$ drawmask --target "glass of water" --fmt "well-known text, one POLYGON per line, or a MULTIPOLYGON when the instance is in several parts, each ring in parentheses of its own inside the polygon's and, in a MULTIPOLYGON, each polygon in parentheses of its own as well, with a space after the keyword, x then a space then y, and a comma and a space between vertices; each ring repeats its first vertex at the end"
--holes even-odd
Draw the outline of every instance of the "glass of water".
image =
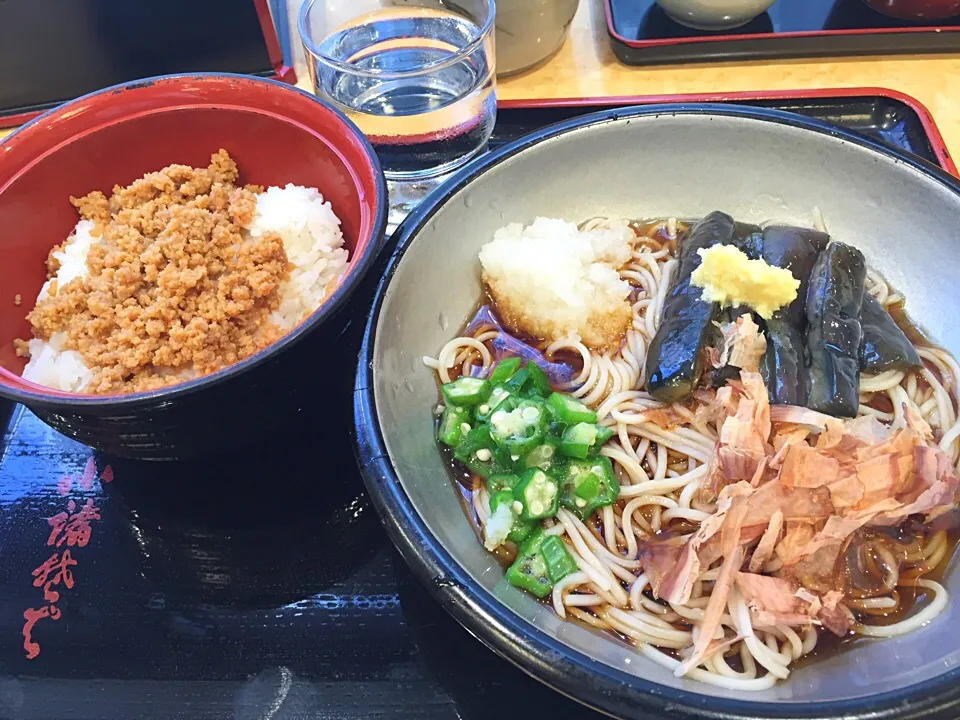
POLYGON ((451 172, 484 149, 492 132, 496 116, 493 0, 308 0, 300 7, 299 28, 315 93, 344 111, 374 145, 393 193, 398 180, 417 184, 451 172))

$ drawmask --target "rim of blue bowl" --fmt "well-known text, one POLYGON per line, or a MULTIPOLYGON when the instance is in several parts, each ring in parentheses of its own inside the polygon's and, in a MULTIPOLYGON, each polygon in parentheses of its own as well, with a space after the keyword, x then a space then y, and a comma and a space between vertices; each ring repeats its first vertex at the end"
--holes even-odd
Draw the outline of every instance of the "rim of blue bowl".
POLYGON ((356 262, 355 269, 341 285, 302 323, 274 343, 244 359, 208 375, 161 389, 121 395, 84 395, 68 396, 0 385, 0 395, 29 406, 83 408, 126 407, 176 399, 204 389, 251 370, 283 351, 288 351, 328 318, 343 309, 353 292, 363 281, 381 251, 387 224, 388 204, 388 190, 379 159, 369 141, 353 121, 337 108, 313 94, 286 83, 256 76, 222 72, 165 74, 113 85, 85 94, 49 110, 21 126, 0 141, 0 147, 27 129, 90 98, 119 91, 136 90, 157 82, 222 78, 275 86, 283 91, 300 95, 315 102, 336 116, 359 141, 376 181, 375 208, 368 250, 356 262))
POLYGON ((661 685, 603 664, 555 639, 507 607, 474 580, 434 536, 407 496, 390 459, 379 424, 373 386, 375 333, 387 289, 404 255, 420 231, 450 196, 493 167, 531 146, 582 127, 641 116, 700 114, 739 117, 787 125, 834 137, 891 157, 924 173, 960 195, 960 181, 937 166, 856 133, 826 123, 779 110, 710 103, 686 103, 674 105, 652 105, 604 110, 541 128, 468 163, 430 196, 404 220, 395 232, 396 247, 386 262, 364 333, 358 360, 354 397, 356 454, 365 485, 390 537, 409 566, 444 609, 488 647, 536 679, 564 695, 597 710, 622 718, 669 718, 673 720, 763 720, 772 718, 868 720, 951 719, 960 716, 960 668, 953 668, 936 677, 893 691, 845 700, 807 703, 753 701, 725 698, 661 685))

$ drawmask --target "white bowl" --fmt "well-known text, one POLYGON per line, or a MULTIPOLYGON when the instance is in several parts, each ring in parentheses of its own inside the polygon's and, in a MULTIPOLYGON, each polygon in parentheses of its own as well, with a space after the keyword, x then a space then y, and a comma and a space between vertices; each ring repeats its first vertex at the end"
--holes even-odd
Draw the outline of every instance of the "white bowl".
POLYGON ((960 292, 956 291, 959 252, 960 180, 862 137, 788 113, 735 106, 665 105, 615 109, 549 126, 471 162, 416 208, 390 240, 397 248, 381 280, 358 360, 355 403, 357 453, 369 494, 401 554, 444 607, 484 643, 543 682, 614 717, 636 720, 750 720, 843 718, 847 720, 954 719, 960 717, 960 573, 956 557, 944 579, 952 600, 940 616, 913 632, 884 640, 858 642, 793 668, 788 680, 769 689, 748 693, 683 679, 646 657, 624 639, 602 634, 584 623, 561 621, 550 607, 505 582, 499 561, 482 547, 461 507, 462 498, 435 443, 432 409, 437 399, 436 378, 421 359, 440 348, 475 311, 483 292, 476 253, 500 226, 513 222, 528 224, 538 215, 576 220, 592 217, 701 217, 717 207, 750 224, 770 219, 809 227, 813 207, 819 207, 833 235, 862 249, 869 263, 907 297, 906 309, 941 347, 960 356, 960 292), (653 181, 638 175, 637 168, 670 168, 653 181))
POLYGON ((686 26, 702 30, 722 30, 734 28, 744 25, 768 9, 775 0, 656 0, 671 19, 686 26))
MULTIPOLYGON (((546 59, 559 49, 565 39, 579 5, 579 0, 496 0, 495 21, 496 75, 503 76, 529 69, 546 59)), ((392 5, 424 7, 444 7, 444 0, 389 0, 392 5)))
POLYGON ((579 0, 497 0, 495 26, 497 74, 501 76, 525 70, 551 56, 562 44, 578 8, 579 0))

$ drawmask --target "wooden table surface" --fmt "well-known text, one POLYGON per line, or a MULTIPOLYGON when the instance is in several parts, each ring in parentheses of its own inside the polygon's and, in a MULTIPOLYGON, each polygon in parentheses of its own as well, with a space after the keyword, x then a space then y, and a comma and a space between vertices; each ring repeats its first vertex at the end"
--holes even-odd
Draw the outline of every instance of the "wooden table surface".
MULTIPOLYGON (((936 121, 952 154, 960 154, 960 54, 784 60, 778 61, 711 63, 641 67, 623 65, 614 57, 606 32, 602 0, 581 0, 580 8, 572 24, 569 38, 555 56, 538 68, 499 81, 498 94, 501 99, 680 94, 705 92, 716 93, 759 90, 817 89, 835 87, 886 87, 913 96, 927 107, 936 121)), ((297 63, 301 85, 305 85, 306 73, 301 63, 297 63)))
POLYGON ((498 82, 498 96, 503 99, 652 94, 710 93, 761 90, 815 89, 837 87, 882 87, 897 90, 912 96, 926 106, 936 121, 952 154, 960 153, 960 55, 920 55, 691 64, 644 67, 622 65, 614 56, 606 32, 602 0, 581 0, 580 8, 571 28, 570 36, 558 53, 541 67, 498 82))

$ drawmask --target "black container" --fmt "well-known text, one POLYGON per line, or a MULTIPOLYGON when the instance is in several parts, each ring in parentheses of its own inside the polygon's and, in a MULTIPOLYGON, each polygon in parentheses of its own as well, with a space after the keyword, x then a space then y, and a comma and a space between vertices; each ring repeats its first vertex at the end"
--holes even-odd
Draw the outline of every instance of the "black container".
POLYGON ((226 148, 236 160, 242 181, 281 187, 288 183, 318 188, 338 214, 350 253, 349 265, 340 285, 307 320, 266 349, 208 376, 155 391, 125 395, 95 396, 50 391, 20 380, 13 352, 13 338, 30 336, 24 316, 29 308, 0 302, 0 363, 8 370, 0 375, 0 395, 24 404, 61 433, 111 455, 149 460, 168 460, 215 454, 262 443, 292 425, 299 425, 305 412, 323 412, 331 376, 336 378, 340 360, 355 358, 356 346, 345 333, 354 317, 366 315, 371 291, 358 291, 382 244, 386 225, 387 191, 380 164, 369 142, 342 113, 310 94, 276 81, 221 74, 169 76, 107 89, 79 99, 41 116, 4 141, 0 158, 0 227, 18 227, 18 236, 4 235, 0 243, 0 283, 4 296, 36 297, 47 253, 66 236, 78 218, 66 198, 131 180, 175 162, 205 166, 217 148, 226 148), (37 208, 48 206, 50 212, 38 215, 37 208))
POLYGON ((693 29, 672 20, 654 0, 604 0, 607 26, 613 51, 622 63, 637 65, 689 62, 775 59, 799 57, 917 53, 954 53, 960 49, 960 18, 911 22, 890 17, 874 10, 861 0, 777 0, 768 10, 741 26, 725 30, 714 31, 693 29))
POLYGON ((331 422, 339 422, 328 384, 330 376, 338 376, 341 362, 354 362, 358 345, 353 326, 353 303, 366 310, 371 293, 356 292, 332 311, 319 313, 292 343, 275 352, 268 348, 263 359, 245 368, 231 367, 206 381, 176 393, 162 392, 107 404, 82 406, 68 401, 23 400, 30 410, 60 433, 109 455, 144 460, 176 460, 230 453, 245 448, 263 448, 297 427, 306 413, 331 412, 331 422))
MULTIPOLYGON (((21 406, 0 400, 0 718, 115 720, 122 718, 211 720, 292 719, 355 720, 490 720, 503 714, 571 720, 600 720, 604 717, 547 688, 487 649, 442 609, 394 551, 363 489, 350 447, 348 409, 339 410, 326 395, 299 433, 266 448, 243 448, 234 458, 182 463, 145 463, 107 458, 54 432, 21 406), (61 593, 62 618, 37 622, 32 637, 43 649, 28 661, 23 646, 24 610, 42 605, 42 589, 33 586, 32 571, 50 555, 48 518, 92 499, 103 519, 93 522, 90 544, 75 551, 74 588, 61 593), (101 473, 87 491, 63 479, 82 476, 86 462, 101 473)), ((770 96, 764 103, 833 122, 946 166, 949 162, 934 124, 913 100, 853 89, 843 98, 833 89, 820 97, 770 96)), ((505 143, 546 124, 605 108, 606 101, 546 107, 526 100, 500 104, 494 144, 505 143)), ((329 385, 352 395, 354 362, 329 385)), ((366 314, 357 288, 349 307, 359 325, 366 314)), ((379 279, 379 264, 369 270, 365 284, 379 279)))

